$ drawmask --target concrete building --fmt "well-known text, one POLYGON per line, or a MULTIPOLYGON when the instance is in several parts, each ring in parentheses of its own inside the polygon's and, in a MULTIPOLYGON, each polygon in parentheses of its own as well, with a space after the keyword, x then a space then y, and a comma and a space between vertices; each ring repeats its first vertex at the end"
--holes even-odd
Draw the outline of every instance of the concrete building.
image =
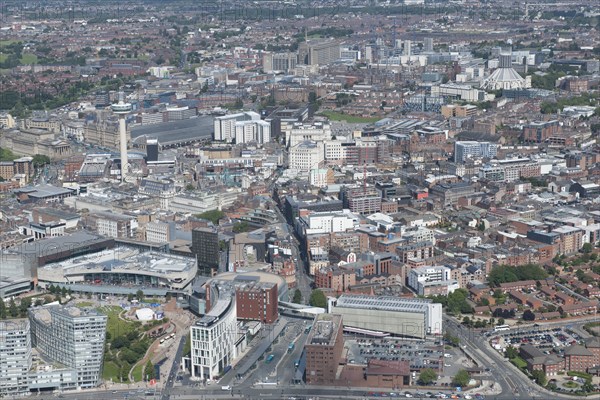
POLYGON ((75 369, 77 373, 77 387, 84 388, 92 388, 97 386, 101 381, 107 320, 107 316, 92 310, 86 310, 71 306, 42 306, 29 309, 29 316, 31 327, 32 344, 43 356, 53 360, 69 368, 75 369))
POLYGON ((14 320, 0 321, 0 397, 18 396, 29 392, 29 373, 32 367, 32 350, 30 334, 30 327, 29 320, 14 320))
POLYGON ((265 73, 278 72, 282 72, 287 73, 294 70, 296 66, 297 62, 297 54, 289 52, 283 53, 265 53, 263 56, 263 70, 265 73))
POLYGON ((331 385, 336 379, 339 364, 344 346, 342 316, 331 314, 319 314, 315 319, 310 333, 305 344, 306 360, 306 383, 310 385, 318 384, 325 385, 331 385))
POLYGON ((467 141, 455 141, 454 156, 454 161, 458 163, 463 163, 481 158, 495 158, 499 147, 497 144, 487 142, 467 141))
POLYGON ((339 212, 314 212, 304 217, 300 217, 297 223, 299 224, 297 231, 301 233, 304 236, 311 234, 315 234, 337 232, 344 232, 359 225, 359 217, 346 210, 339 212))
POLYGON ((338 41, 329 39, 325 39, 323 40, 310 40, 300 43, 298 50, 298 64, 311 65, 328 65, 340 58, 340 45, 338 41))
POLYGON ((290 149, 289 156, 289 168, 296 171, 309 172, 311 169, 318 168, 324 160, 323 142, 318 142, 306 141, 296 145, 290 149))
POLYGON ((374 296, 342 294, 339 298, 331 303, 329 313, 341 315, 346 326, 364 329, 387 332, 396 335, 424 338, 428 335, 438 335, 442 333, 442 310, 441 305, 425 299, 402 298, 387 296, 374 296))
POLYGON ((423 296, 435 295, 436 294, 447 295, 455 290, 459 288, 459 283, 455 280, 451 280, 451 269, 443 266, 425 266, 411 269, 408 275, 408 285, 420 295, 423 296))
POLYGON ((232 142, 236 137, 236 122, 253 121, 260 121, 260 114, 253 112, 242 112, 239 113, 216 117, 214 120, 214 139, 219 141, 232 142))
POLYGON ((236 144, 254 142, 258 144, 263 144, 271 142, 271 125, 267 122, 260 120, 252 120, 250 121, 239 121, 235 123, 235 140, 236 144))
POLYGON ((198 320, 190 327, 191 337, 191 369, 192 377, 212 380, 231 364, 236 355, 237 323, 236 296, 224 286, 220 286, 215 283, 209 288, 211 306, 210 311, 198 320))

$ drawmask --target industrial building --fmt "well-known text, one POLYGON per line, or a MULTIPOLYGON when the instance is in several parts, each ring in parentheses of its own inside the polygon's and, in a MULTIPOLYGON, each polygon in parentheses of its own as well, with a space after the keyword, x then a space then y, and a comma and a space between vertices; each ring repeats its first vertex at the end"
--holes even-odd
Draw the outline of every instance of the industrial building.
POLYGON ((349 295, 344 293, 336 300, 332 300, 329 305, 329 313, 342 315, 345 326, 384 332, 394 335, 424 338, 428 335, 437 335, 442 333, 442 304, 434 303, 427 299, 402 298, 386 296, 349 295))

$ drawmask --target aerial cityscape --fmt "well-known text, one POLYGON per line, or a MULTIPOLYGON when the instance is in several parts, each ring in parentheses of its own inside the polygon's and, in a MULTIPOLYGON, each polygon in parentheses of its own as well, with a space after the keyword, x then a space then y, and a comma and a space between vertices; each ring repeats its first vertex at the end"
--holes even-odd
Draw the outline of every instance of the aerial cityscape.
POLYGON ((524 400, 600 399, 600 2, 591 0, 542 0, 535 2, 472 0, 169 0, 103 1, 93 0, 0 1, 0 399, 122 400, 275 399, 301 400, 407 398, 524 400))

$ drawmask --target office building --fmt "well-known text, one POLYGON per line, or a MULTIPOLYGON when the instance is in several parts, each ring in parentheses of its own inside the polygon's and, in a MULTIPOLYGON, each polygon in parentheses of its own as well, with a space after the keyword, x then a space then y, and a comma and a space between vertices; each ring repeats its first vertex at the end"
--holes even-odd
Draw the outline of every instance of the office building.
POLYGON ((239 279, 235 282, 236 290, 237 318, 242 319, 259 321, 269 324, 276 322, 278 315, 278 284, 267 282, 263 283, 253 280, 250 275, 246 281, 239 279))
POLYGON ((159 148, 159 144, 157 139, 148 139, 146 143, 147 159, 147 161, 158 161, 159 148))
POLYGON ((310 333, 305 344, 306 360, 306 383, 310 385, 315 384, 329 385, 333 384, 336 379, 339 364, 344 346, 342 316, 333 314, 319 314, 315 319, 310 333))
POLYGON ((289 169, 301 172, 308 172, 312 169, 320 167, 324 160, 323 142, 319 142, 305 141, 291 148, 289 155, 289 169))
POLYGON ((210 311, 198 320, 190 327, 191 337, 191 371, 192 377, 196 377, 213 380, 218 375, 223 372, 225 368, 231 364, 236 355, 236 342, 238 338, 237 325, 236 298, 231 291, 231 287, 220 285, 215 282, 207 288, 207 299, 211 305, 210 311))
POLYGON ((107 316, 92 310, 86 310, 71 306, 42 306, 29 309, 29 316, 31 327, 31 335, 32 345, 45 357, 77 371, 77 387, 84 388, 94 388, 100 383, 102 370, 107 320, 107 316))
POLYGON ((332 302, 328 312, 341 315, 346 326, 370 330, 386 332, 396 335, 423 338, 430 334, 437 335, 442 334, 442 311, 441 304, 435 303, 428 299, 403 298, 388 296, 375 296, 342 294, 338 299, 332 302))
POLYGON ((467 141, 455 141, 454 161, 458 163, 464 163, 471 160, 481 158, 487 158, 491 159, 496 157, 499 145, 487 142, 467 141))
POLYGON ((219 262, 220 256, 218 232, 212 228, 197 228, 192 231, 192 246, 191 251, 196 256, 198 264, 198 274, 204 276, 212 276, 219 266, 219 262))
POLYGON ((14 320, 0 321, 0 397, 7 397, 16 396, 28 393, 29 389, 29 375, 32 365, 32 351, 30 335, 30 325, 28 320, 14 320))
POLYGON ((438 295, 447 295, 460 287, 457 280, 451 280, 451 269, 443 266, 426 266, 416 268, 410 270, 408 277, 408 286, 417 292, 417 294, 423 296, 438 295))
POLYGON ((560 132, 560 125, 558 120, 552 120, 550 121, 535 121, 528 124, 523 127, 523 141, 527 143, 543 143, 552 136, 560 132))

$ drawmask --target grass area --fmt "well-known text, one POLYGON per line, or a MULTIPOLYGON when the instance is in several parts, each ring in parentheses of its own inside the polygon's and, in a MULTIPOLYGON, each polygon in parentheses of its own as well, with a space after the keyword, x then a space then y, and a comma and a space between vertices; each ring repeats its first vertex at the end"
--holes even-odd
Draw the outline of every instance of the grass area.
POLYGON ((373 123, 383 118, 381 117, 359 117, 331 111, 324 111, 319 114, 327 117, 332 121, 345 121, 348 123, 373 123))
POLYGON ((38 58, 35 54, 25 53, 26 54, 22 54, 22 56, 20 60, 22 64, 26 64, 24 65, 31 64, 36 64, 38 60, 38 58))
POLYGON ((91 302, 83 301, 75 304, 76 306, 81 308, 85 308, 93 306, 93 303, 91 302))
POLYGON ((12 44, 20 42, 19 40, 0 40, 0 47, 8 46, 12 44))
POLYGON ((118 382, 117 378, 119 374, 119 366, 113 362, 105 362, 103 366, 103 369, 102 376, 104 380, 108 380, 112 379, 114 383, 115 382, 118 382))
POLYGON ((136 326, 133 322, 124 321, 119 318, 119 314, 122 312, 122 308, 117 306, 105 306, 97 309, 108 316, 107 327, 107 331, 110 335, 111 339, 121 335, 125 335, 134 330, 136 326))
POLYGON ((564 383, 563 382, 562 386, 568 388, 577 388, 579 385, 576 383, 572 381, 568 381, 564 383))
POLYGON ((0 53, 0 62, 2 62, 7 61, 5 60, 9 57, 7 56, 9 55, 5 54, 0 53))
POLYGON ((528 366, 527 365, 526 361, 521 358, 522 357, 516 356, 518 357, 513 358, 510 360, 511 362, 512 363, 520 369, 524 369, 528 366))
POLYGON ((143 369, 145 365, 145 363, 140 363, 133 369, 132 374, 133 378, 135 382, 139 382, 142 381, 142 377, 143 369))

